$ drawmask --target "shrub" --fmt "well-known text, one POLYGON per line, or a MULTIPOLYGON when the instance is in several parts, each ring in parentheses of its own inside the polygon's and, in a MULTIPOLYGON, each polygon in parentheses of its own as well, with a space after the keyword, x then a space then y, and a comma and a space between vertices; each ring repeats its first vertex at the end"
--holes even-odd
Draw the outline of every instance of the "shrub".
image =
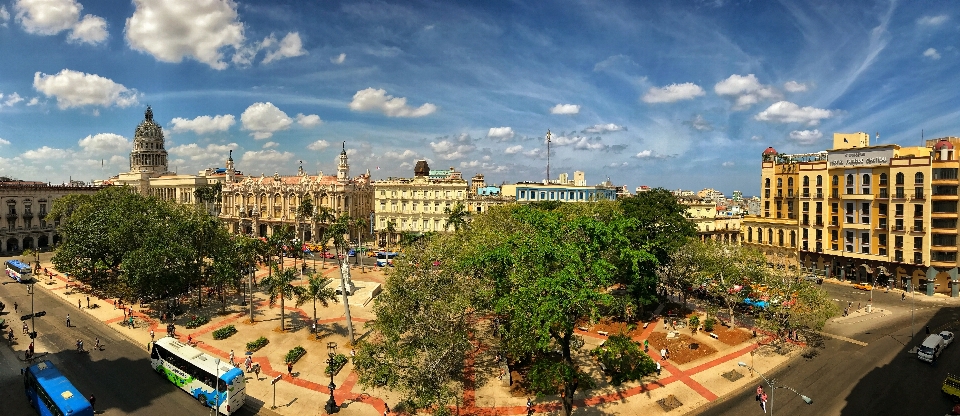
POLYGON ((704 330, 708 332, 712 332, 716 323, 716 320, 712 317, 708 318, 704 321, 704 330))
POLYGON ((301 346, 297 346, 292 349, 285 355, 284 360, 285 363, 296 363, 307 351, 301 346))
POLYGON ((256 340, 246 343, 246 350, 253 352, 258 350, 266 346, 270 341, 264 337, 261 337, 256 340))
POLYGON ((216 340, 221 340, 229 337, 236 333, 237 331, 234 325, 229 325, 227 326, 213 331, 213 338, 216 340))
POLYGON ((336 375, 348 361, 347 357, 343 354, 336 354, 333 358, 333 365, 328 364, 325 369, 325 375, 336 375))
POLYGON ((603 346, 596 348, 591 352, 605 368, 605 372, 612 377, 611 384, 618 385, 626 381, 635 381, 655 371, 657 364, 643 351, 640 343, 632 340, 629 336, 619 334, 610 336, 603 346))
POLYGON ((186 328, 191 329, 199 327, 209 322, 209 318, 204 316, 199 316, 195 315, 185 324, 186 328))
POLYGON ((695 315, 691 317, 690 316, 689 323, 693 330, 696 330, 700 323, 700 321, 699 316, 695 315))

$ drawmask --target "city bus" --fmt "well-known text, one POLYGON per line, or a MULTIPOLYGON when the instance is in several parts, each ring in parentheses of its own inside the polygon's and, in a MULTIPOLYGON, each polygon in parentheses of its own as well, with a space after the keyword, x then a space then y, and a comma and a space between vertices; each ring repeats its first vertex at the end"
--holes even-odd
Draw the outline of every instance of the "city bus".
POLYGON ((65 415, 76 416, 94 416, 94 408, 89 402, 58 370, 50 361, 46 360, 22 370, 25 392, 29 402, 41 416, 65 415))
POLYGON ((213 357, 172 337, 162 337, 151 345, 151 365, 155 370, 177 386, 190 394, 206 407, 215 407, 220 414, 229 415, 240 409, 245 401, 245 378, 242 370, 225 361, 219 361, 213 357))
POLYGON ((6 274, 19 282, 27 281, 31 280, 32 270, 29 265, 18 260, 10 260, 5 262, 6 274))

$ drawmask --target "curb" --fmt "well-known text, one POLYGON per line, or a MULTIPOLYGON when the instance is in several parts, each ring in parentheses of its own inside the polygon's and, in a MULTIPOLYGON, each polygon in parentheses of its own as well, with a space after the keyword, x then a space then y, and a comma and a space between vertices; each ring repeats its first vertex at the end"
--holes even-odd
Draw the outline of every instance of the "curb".
MULTIPOLYGON (((683 414, 685 416, 691 416, 699 414, 714 407, 715 406, 740 393, 740 390, 735 390, 718 397, 717 399, 697 408, 691 410, 683 414)), ((802 354, 798 352, 796 357, 789 358, 766 372, 769 373, 773 373, 778 371, 783 367, 795 361, 799 358, 802 358, 802 354)), ((756 380, 760 378, 757 376, 753 376, 750 380, 756 380)))

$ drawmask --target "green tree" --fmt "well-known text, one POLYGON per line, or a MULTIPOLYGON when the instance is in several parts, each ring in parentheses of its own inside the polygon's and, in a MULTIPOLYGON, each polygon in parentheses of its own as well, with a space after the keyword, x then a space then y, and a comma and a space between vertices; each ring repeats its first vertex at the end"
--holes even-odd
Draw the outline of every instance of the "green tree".
POLYGON ((437 406, 442 408, 460 396, 465 379, 464 362, 474 347, 469 339, 478 313, 478 306, 484 284, 470 272, 463 271, 455 260, 463 248, 459 239, 449 235, 440 235, 419 242, 416 248, 407 252, 403 262, 397 262, 396 267, 386 278, 383 292, 375 299, 373 307, 376 317, 365 325, 372 331, 358 343, 355 367, 361 384, 368 387, 382 386, 399 393, 401 401, 416 409, 437 406))
MULTIPOLYGON (((315 210, 314 218, 314 222, 320 224, 321 228, 315 241, 319 241, 322 245, 324 253, 326 251, 326 247, 329 239, 328 227, 335 219, 329 207, 321 206, 315 210)), ((324 255, 322 262, 323 268, 325 265, 326 257, 324 255)))
POLYGON ((745 246, 723 243, 710 240, 705 242, 695 241, 691 242, 683 249, 692 252, 699 267, 696 271, 694 280, 695 284, 706 289, 713 301, 718 306, 727 310, 730 316, 732 326, 736 326, 734 308, 743 302, 746 297, 750 296, 755 287, 767 280, 766 276, 768 272, 766 258, 758 250, 745 246))
POLYGON ((330 301, 337 302, 337 295, 333 285, 331 285, 333 279, 325 278, 320 274, 310 273, 308 283, 302 290, 297 293, 297 307, 307 302, 313 302, 313 322, 317 323, 317 309, 316 305, 318 301, 325 307, 329 306, 330 301))
POLYGON ((635 276, 639 271, 639 263, 645 259, 646 253, 633 247, 625 235, 634 222, 608 204, 593 203, 589 204, 567 204, 549 212, 528 206, 507 206, 492 210, 473 221, 471 237, 466 249, 468 263, 474 265, 484 279, 493 283, 489 301, 493 313, 505 319, 502 334, 503 349, 512 357, 530 357, 533 365, 528 376, 538 395, 563 392, 563 409, 567 416, 572 410, 572 397, 579 388, 592 386, 592 379, 573 361, 574 352, 583 344, 575 339, 574 330, 578 322, 599 316, 614 299, 607 289, 625 276, 635 276))
POLYGON ((591 352, 605 368, 605 372, 611 376, 611 384, 616 386, 626 381, 636 381, 654 372, 657 364, 644 352, 640 344, 624 334, 616 334, 609 337, 603 345, 595 349, 591 352))
POLYGON ((302 228, 304 220, 308 220, 312 218, 314 214, 314 206, 312 200, 309 198, 301 198, 301 201, 296 210, 297 230, 297 237, 301 238, 305 241, 303 229, 302 228))
POLYGON ((448 229, 453 226, 454 231, 458 233, 461 229, 465 229, 468 225, 467 221, 471 213, 467 210, 462 202, 457 202, 452 208, 448 207, 444 208, 444 214, 447 216, 444 228, 448 229))
POLYGON ((821 330, 828 319, 839 314, 840 309, 824 290, 807 280, 803 279, 799 270, 792 270, 781 262, 776 262, 772 268, 767 268, 762 281, 755 283, 755 287, 761 285, 767 298, 767 306, 757 311, 757 326, 777 335, 779 340, 791 330, 802 330, 806 329, 821 330))
POLYGON ((395 236, 397 232, 396 225, 395 221, 389 220, 386 225, 385 230, 388 236, 388 245, 395 244, 396 240, 395 241, 395 236))
POLYGON ((280 303, 281 331, 285 331, 285 314, 284 299, 302 298, 303 288, 292 284, 292 282, 298 278, 295 270, 291 268, 283 269, 273 266, 273 274, 262 280, 261 284, 269 298, 269 302, 272 307, 278 299, 280 303))

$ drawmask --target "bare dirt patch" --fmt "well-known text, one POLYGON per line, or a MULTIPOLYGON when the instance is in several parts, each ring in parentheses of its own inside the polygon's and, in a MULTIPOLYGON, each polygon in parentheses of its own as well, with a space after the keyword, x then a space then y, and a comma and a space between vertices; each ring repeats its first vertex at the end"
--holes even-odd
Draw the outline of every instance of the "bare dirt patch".
POLYGON ((738 345, 751 339, 753 336, 752 332, 742 328, 730 328, 723 326, 715 326, 713 333, 717 335, 719 341, 727 345, 733 346, 738 345))
POLYGON ((715 348, 700 342, 685 334, 680 334, 675 338, 666 338, 667 334, 663 332, 653 332, 648 339, 652 347, 656 352, 666 347, 669 351, 670 360, 678 364, 685 364, 701 358, 709 356, 717 352, 715 348))

